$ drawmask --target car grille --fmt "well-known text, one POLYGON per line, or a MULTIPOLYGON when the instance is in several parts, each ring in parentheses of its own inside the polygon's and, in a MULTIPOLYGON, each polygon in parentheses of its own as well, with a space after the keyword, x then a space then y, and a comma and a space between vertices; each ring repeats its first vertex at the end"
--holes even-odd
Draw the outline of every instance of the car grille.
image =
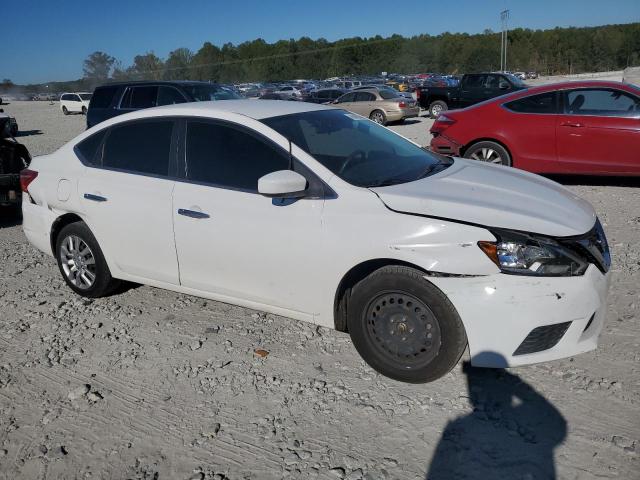
POLYGON ((607 240, 602 225, 598 219, 593 229, 585 235, 565 240, 563 243, 573 249, 587 256, 590 262, 593 263, 604 273, 608 271, 611 265, 611 256, 607 240))
POLYGON ((515 356, 540 352, 551 348, 557 344, 565 334, 571 323, 572 322, 565 322, 563 323, 538 327, 531 331, 513 354, 515 356))

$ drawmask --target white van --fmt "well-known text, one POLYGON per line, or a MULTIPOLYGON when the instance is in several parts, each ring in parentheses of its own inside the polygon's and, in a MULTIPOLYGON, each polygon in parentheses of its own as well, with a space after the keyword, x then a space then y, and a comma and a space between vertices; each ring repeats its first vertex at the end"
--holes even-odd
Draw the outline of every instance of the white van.
POLYGON ((60 96, 60 107, 65 116, 71 113, 79 113, 86 114, 88 109, 90 100, 92 95, 91 93, 65 93, 60 96))

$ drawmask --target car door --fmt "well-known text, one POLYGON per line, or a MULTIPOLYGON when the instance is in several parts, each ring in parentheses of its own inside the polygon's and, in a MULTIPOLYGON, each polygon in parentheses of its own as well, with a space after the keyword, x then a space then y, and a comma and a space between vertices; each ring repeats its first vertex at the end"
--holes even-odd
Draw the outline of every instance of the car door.
POLYGON ((558 117, 557 132, 557 140, 558 160, 562 165, 564 171, 568 173, 601 173, 616 174, 640 172, 640 98, 621 89, 611 88, 578 88, 564 91, 564 112, 558 117))
POLYGON ((479 102, 483 97, 487 78, 487 74, 469 74, 464 77, 460 89, 460 98, 457 98, 458 107, 462 108, 479 102))
MULTIPOLYGON (((230 298, 245 304, 266 305, 310 315, 317 310, 316 300, 304 286, 305 278, 313 275, 317 268, 317 253, 320 246, 321 213, 323 205, 322 198, 308 198, 291 201, 268 198, 257 193, 258 179, 268 173, 289 168, 290 159, 287 151, 268 140, 270 129, 261 123, 248 121, 258 131, 233 123, 209 120, 192 119, 185 122, 185 180, 176 183, 173 208, 176 244, 180 268, 181 286, 212 293, 221 299, 230 298)), ((295 169, 308 178, 310 173, 297 163, 295 169)))
POLYGON ((78 184, 81 204, 87 222, 108 259, 116 269, 136 278, 178 285, 178 268, 174 242, 172 216, 172 193, 175 181, 170 178, 175 170, 175 121, 167 118, 154 119, 137 120, 117 124, 104 130, 104 138, 95 159, 83 159, 87 167, 78 184))
POLYGON ((356 91, 353 105, 350 110, 365 117, 369 117, 370 112, 374 109, 375 95, 369 92, 356 91))
POLYGON ((355 100, 357 92, 350 92, 343 95, 336 100, 336 104, 340 107, 346 110, 350 111, 355 112, 354 107, 357 108, 355 100))

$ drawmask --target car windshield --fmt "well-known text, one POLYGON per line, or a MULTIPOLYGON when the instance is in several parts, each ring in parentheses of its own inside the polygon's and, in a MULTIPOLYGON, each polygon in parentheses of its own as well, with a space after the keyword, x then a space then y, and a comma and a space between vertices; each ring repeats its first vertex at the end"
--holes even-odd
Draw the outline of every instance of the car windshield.
POLYGON ((205 101, 222 100, 239 99, 244 98, 231 89, 220 85, 183 85, 182 89, 188 93, 195 101, 205 101))
POLYGON ((268 118, 262 121, 312 156, 331 171, 350 184, 362 187, 386 186, 414 181, 444 169, 452 163, 451 159, 426 151, 388 129, 360 116, 342 110, 334 109, 293 114, 268 118))
POLYGON ((83 100, 90 100, 92 96, 93 95, 89 93, 85 93, 83 94, 79 94, 80 98, 83 100))

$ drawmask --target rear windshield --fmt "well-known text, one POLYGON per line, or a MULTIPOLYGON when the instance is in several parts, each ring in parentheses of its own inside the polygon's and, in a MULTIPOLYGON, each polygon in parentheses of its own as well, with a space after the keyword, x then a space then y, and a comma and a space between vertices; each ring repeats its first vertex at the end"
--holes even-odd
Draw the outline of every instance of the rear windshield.
POLYGON ((93 108, 105 108, 109 107, 112 101, 113 97, 118 89, 118 86, 111 86, 107 87, 100 87, 95 90, 91 98, 90 107, 93 108))
POLYGON ((391 99, 396 98, 399 96, 397 92, 395 92, 388 90, 380 89, 379 92, 380 96, 384 99, 391 99))

